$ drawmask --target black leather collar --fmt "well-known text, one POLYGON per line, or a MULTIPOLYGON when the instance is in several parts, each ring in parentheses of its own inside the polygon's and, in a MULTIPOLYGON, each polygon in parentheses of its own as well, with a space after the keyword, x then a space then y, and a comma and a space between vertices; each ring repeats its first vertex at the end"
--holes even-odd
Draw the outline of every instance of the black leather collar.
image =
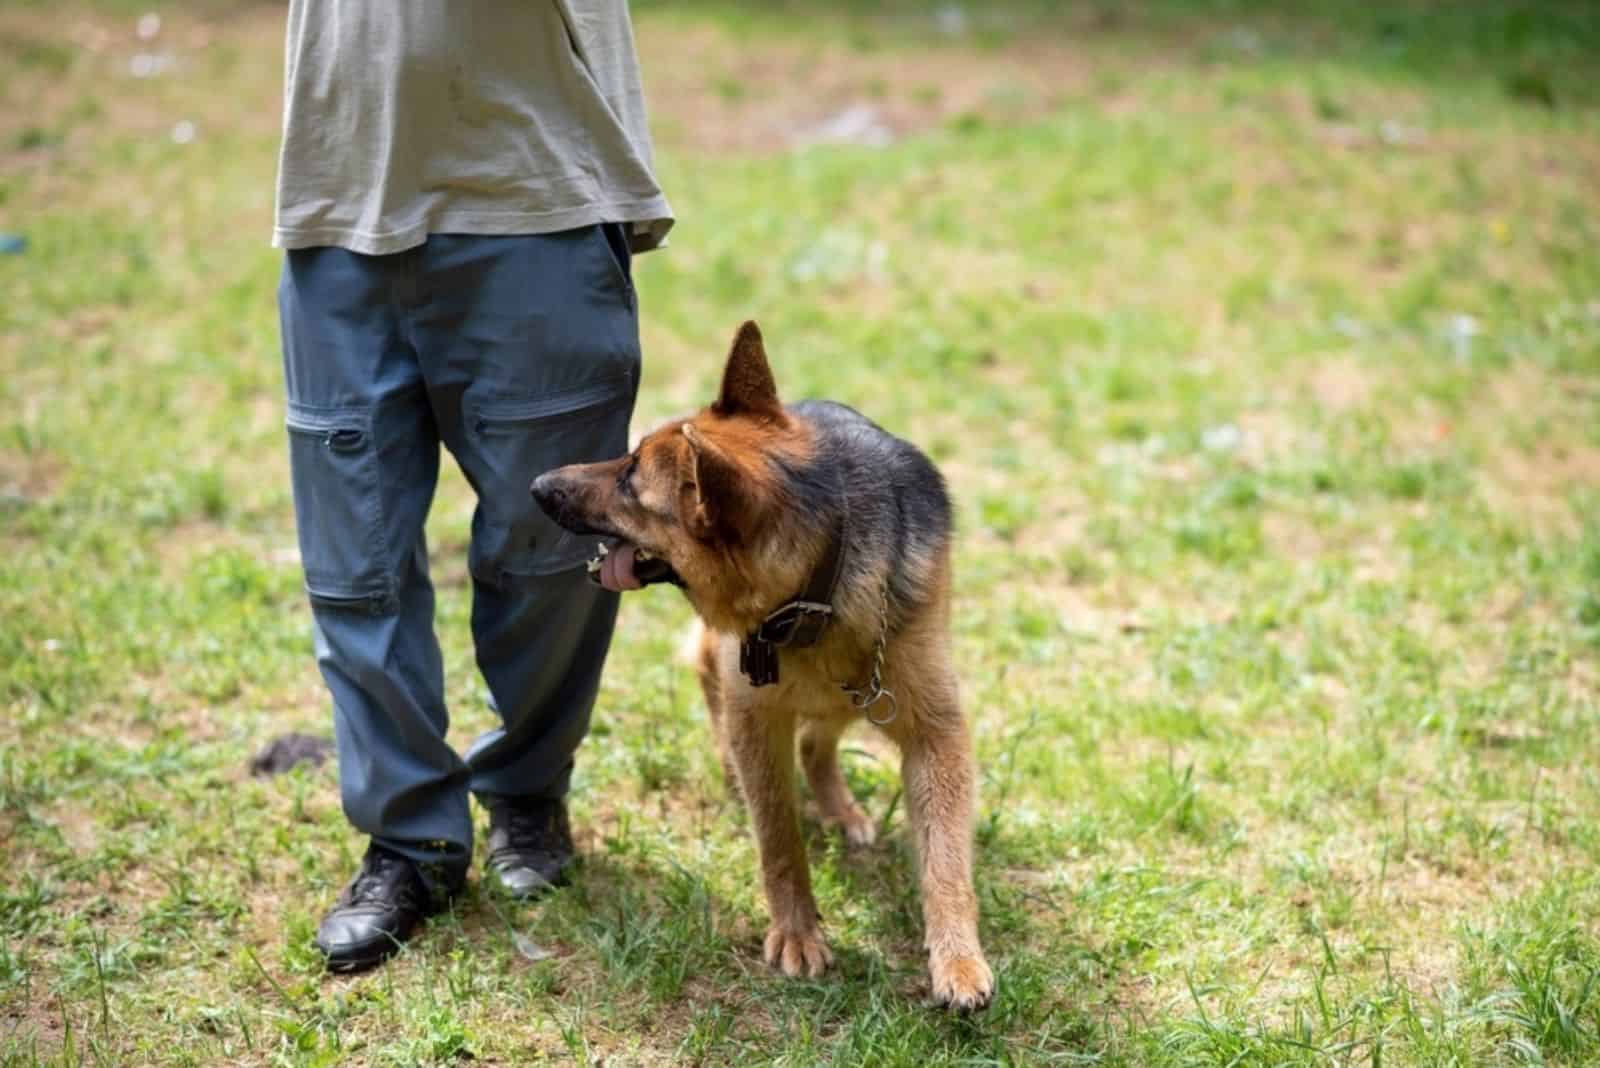
POLYGON ((848 513, 842 514, 836 532, 822 558, 813 570, 802 593, 770 612, 755 629, 745 636, 740 645, 740 669, 755 688, 776 683, 779 677, 778 650, 785 647, 803 648, 814 645, 821 639, 834 615, 832 602, 842 571, 844 546, 848 532, 848 513))

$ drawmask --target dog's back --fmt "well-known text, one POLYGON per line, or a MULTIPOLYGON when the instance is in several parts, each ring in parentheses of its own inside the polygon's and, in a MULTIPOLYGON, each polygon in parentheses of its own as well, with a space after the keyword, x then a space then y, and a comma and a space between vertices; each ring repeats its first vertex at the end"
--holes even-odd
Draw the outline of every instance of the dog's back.
POLYGON ((814 427, 816 449, 809 463, 786 470, 798 506, 831 526, 843 515, 846 539, 840 589, 875 589, 886 579, 895 616, 902 617, 926 606, 933 595, 948 553, 952 531, 952 507, 943 477, 930 459, 912 444, 893 435, 851 407, 833 401, 808 400, 789 406, 790 413, 814 427))

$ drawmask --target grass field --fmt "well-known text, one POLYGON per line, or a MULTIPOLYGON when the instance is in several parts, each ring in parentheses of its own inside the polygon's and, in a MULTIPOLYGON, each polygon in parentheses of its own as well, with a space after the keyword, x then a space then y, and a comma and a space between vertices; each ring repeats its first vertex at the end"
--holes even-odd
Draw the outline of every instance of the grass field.
MULTIPOLYGON (((0 1065, 656 1064, 1587 1065, 1600 1061, 1600 16, 1592 4, 1223 5, 658 3, 635 9, 663 177, 681 220, 670 249, 638 262, 647 367, 638 427, 706 400, 733 325, 758 316, 786 394, 837 397, 923 445, 946 469, 959 504, 955 641, 981 767, 978 888, 1000 996, 986 1015, 958 1020, 928 1010, 919 914, 890 753, 863 731, 849 748, 847 775, 885 831, 864 855, 814 831, 810 855, 838 966, 820 982, 782 981, 760 962, 763 914, 744 812, 723 783, 692 677, 673 657, 688 609, 670 589, 629 596, 571 802, 586 863, 573 886, 532 907, 501 901, 476 886, 387 969, 354 980, 323 977, 310 935, 364 848, 342 819, 331 767, 254 780, 246 760, 274 734, 329 730, 293 543, 269 227, 281 70, 282 8, 212 3, 167 11, 154 38, 137 36, 138 4, 0 7, 0 227, 31 242, 0 266, 0 1065)), ((467 642, 469 493, 451 468, 429 525, 456 742, 492 722, 467 642)))

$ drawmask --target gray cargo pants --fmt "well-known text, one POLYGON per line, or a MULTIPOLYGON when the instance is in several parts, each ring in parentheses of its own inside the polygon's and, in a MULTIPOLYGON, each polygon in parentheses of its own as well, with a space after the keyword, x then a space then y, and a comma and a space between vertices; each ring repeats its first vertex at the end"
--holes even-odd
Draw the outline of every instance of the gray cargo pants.
POLYGON ((558 798, 567 791, 575 752, 587 729, 615 619, 618 598, 587 581, 582 564, 593 546, 556 528, 530 500, 530 480, 556 465, 621 456, 639 379, 640 351, 628 253, 618 228, 608 225, 544 235, 504 237, 434 235, 417 249, 371 257, 332 247, 289 251, 279 288, 292 479, 300 550, 313 619, 315 655, 333 700, 342 802, 350 823, 383 845, 425 864, 463 871, 472 853, 468 793, 558 798), (478 738, 463 759, 444 740, 448 723, 424 530, 438 475, 441 442, 451 451, 477 494, 468 557, 476 660, 503 725, 478 738))

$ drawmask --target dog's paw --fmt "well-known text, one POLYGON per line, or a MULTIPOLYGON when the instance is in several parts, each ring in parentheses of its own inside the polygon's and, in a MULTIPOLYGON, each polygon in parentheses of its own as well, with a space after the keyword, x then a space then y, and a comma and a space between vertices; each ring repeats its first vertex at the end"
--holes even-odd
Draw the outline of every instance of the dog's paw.
POLYGON ((819 977, 832 961, 832 955, 819 929, 815 927, 805 930, 793 930, 775 926, 768 930, 765 940, 764 955, 767 963, 781 970, 788 977, 806 976, 812 978, 819 977))
POLYGON ((849 846, 856 848, 865 848, 873 845, 876 838, 876 826, 873 820, 858 808, 851 819, 842 823, 841 828, 849 846))
POLYGON ((974 1011, 986 1007, 992 999, 995 988, 995 981, 989 965, 981 955, 935 959, 930 962, 932 985, 932 998, 935 1004, 961 1012, 974 1011))
POLYGON ((876 840, 876 827, 874 822, 860 806, 852 804, 844 813, 826 820, 828 824, 837 828, 844 837, 848 845, 853 848, 863 848, 871 846, 876 840))

